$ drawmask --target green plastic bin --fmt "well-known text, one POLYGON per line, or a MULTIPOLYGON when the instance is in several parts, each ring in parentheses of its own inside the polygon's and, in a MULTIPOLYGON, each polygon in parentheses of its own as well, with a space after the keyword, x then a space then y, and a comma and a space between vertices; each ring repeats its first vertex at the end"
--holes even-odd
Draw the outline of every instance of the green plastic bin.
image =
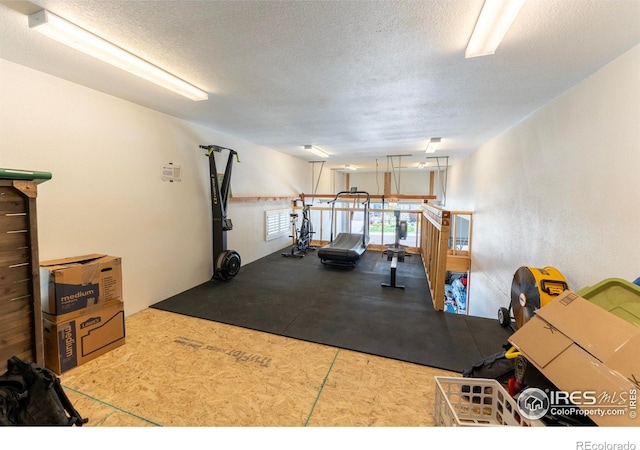
POLYGON ((626 280, 618 278, 608 278, 593 286, 585 287, 576 292, 576 294, 594 303, 635 326, 640 328, 640 287, 626 280))

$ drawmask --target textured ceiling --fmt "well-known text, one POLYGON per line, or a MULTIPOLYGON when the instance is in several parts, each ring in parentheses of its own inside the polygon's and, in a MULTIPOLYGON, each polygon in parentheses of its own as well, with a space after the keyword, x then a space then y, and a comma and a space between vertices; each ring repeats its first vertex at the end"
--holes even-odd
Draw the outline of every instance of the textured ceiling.
POLYGON ((339 167, 345 164, 373 168, 377 158, 383 164, 388 155, 405 155, 401 165, 410 167, 425 159, 424 150, 429 137, 442 136, 442 149, 435 154, 455 162, 640 42, 640 0, 528 0, 495 55, 464 59, 465 47, 484 0, 384 1, 201 1, 54 1, 40 0, 31 2, 0 2, 0 57, 154 109, 246 139, 251 142, 311 160, 318 158, 303 150, 305 144, 315 144, 331 154, 327 167, 339 167), (211 93, 207 101, 193 102, 56 43, 27 28, 27 14, 44 8, 89 30, 211 93))

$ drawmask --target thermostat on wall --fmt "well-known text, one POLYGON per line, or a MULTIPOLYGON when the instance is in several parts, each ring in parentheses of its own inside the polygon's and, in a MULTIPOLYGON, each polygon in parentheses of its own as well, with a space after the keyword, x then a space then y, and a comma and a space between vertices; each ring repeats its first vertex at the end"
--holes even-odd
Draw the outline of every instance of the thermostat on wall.
POLYGON ((181 166, 175 165, 172 163, 168 163, 163 166, 162 173, 162 177, 163 181, 168 181, 172 182, 177 181, 181 181, 181 166))

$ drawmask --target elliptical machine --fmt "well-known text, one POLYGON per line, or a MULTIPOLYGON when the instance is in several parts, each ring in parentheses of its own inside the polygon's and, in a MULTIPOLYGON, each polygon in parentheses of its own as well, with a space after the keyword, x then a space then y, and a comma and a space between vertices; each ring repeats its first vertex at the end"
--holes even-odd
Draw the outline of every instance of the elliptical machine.
POLYGON ((240 255, 235 251, 227 249, 226 232, 232 230, 233 226, 231 219, 226 217, 228 200, 230 192, 230 186, 231 172, 234 156, 239 164, 240 160, 236 151, 214 145, 199 145, 200 148, 207 150, 206 156, 209 157, 212 212, 213 253, 214 271, 212 278, 227 281, 236 276, 240 270, 241 262, 240 255), (222 181, 219 181, 215 162, 214 153, 219 153, 223 150, 229 150, 228 158, 222 181))
POLYGON ((293 233, 290 237, 294 239, 294 244, 288 253, 282 253, 283 256, 288 257, 295 257, 302 258, 307 254, 309 250, 315 250, 315 247, 311 245, 313 229, 310 219, 310 204, 305 204, 304 199, 298 199, 294 202, 302 201, 303 206, 302 213, 302 222, 300 228, 297 230, 298 214, 295 213, 290 214, 291 222, 293 233))

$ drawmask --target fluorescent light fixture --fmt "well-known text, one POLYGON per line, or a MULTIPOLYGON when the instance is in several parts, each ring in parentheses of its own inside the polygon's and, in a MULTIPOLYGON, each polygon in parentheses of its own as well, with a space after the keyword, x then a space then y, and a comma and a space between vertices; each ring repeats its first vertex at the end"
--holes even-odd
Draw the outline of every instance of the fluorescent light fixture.
POLYGON ((494 54, 497 48, 506 34, 524 4, 525 0, 485 0, 484 4, 466 49, 465 58, 469 58, 494 54))
POLYGON ((422 162, 418 163, 417 167, 418 169, 422 169, 426 167, 426 163, 425 162, 422 162))
POLYGON ((345 169, 350 169, 348 170, 356 171, 357 169, 357 167, 353 165, 349 165, 351 164, 347 165, 344 165, 345 169))
POLYGON ((140 77, 195 101, 208 99, 208 93, 186 82, 121 48, 46 10, 42 10, 28 16, 29 27, 40 32, 46 36, 68 46, 140 77))
POLYGON ((425 152, 428 153, 434 153, 441 142, 441 138, 439 137, 435 137, 430 139, 426 148, 425 152))
POLYGON ((312 153, 313 153, 318 156, 324 158, 328 158, 329 156, 328 154, 316 147, 312 145, 305 145, 304 148, 312 153))

